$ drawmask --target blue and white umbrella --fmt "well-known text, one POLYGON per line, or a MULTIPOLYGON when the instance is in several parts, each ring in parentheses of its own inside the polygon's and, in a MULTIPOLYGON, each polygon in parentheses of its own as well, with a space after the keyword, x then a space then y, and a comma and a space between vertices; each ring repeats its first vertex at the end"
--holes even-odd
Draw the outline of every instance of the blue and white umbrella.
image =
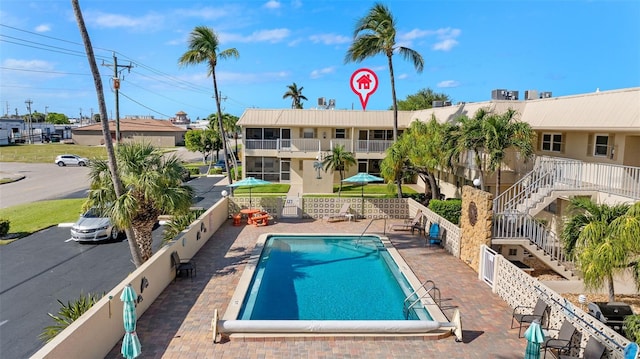
POLYGON ((341 182, 356 183, 361 184, 362 211, 361 213, 364 217, 364 195, 363 193, 364 189, 364 185, 368 184, 369 182, 373 182, 384 181, 384 179, 370 174, 361 172, 355 175, 345 179, 341 182))
POLYGON ((525 359, 540 359, 540 346, 544 341, 545 337, 540 324, 539 320, 535 319, 537 320, 533 320, 531 324, 525 332, 524 336, 527 340, 527 345, 525 351, 525 359))
POLYGON ((267 185, 272 183, 267 181, 266 181, 252 177, 247 177, 243 179, 227 186, 230 187, 248 187, 249 189, 249 202, 250 200, 249 206, 251 209, 252 203, 251 188, 262 185, 267 185))
POLYGON ((136 329, 136 319, 137 321, 135 303, 137 299, 137 295, 131 285, 127 285, 124 289, 120 297, 123 302, 123 320, 125 332, 121 349, 121 353, 125 358, 130 359, 138 357, 141 353, 141 345, 135 331, 136 329))

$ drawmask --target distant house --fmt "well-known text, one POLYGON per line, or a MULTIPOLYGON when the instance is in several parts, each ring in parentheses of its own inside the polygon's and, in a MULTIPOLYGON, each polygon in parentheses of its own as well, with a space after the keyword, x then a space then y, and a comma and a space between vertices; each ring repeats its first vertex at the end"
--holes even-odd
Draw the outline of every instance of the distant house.
MULTIPOLYGON (((120 127, 121 141, 125 143, 130 142, 146 142, 158 147, 173 147, 177 145, 184 145, 184 138, 186 129, 173 125, 170 121, 149 119, 125 119, 120 121, 120 127)), ((72 130, 72 137, 75 143, 81 145, 104 145, 104 140, 102 132, 102 123, 98 123, 87 126, 80 127, 72 130)), ((115 141, 116 133, 116 125, 114 121, 109 121, 109 127, 112 141, 115 141)))

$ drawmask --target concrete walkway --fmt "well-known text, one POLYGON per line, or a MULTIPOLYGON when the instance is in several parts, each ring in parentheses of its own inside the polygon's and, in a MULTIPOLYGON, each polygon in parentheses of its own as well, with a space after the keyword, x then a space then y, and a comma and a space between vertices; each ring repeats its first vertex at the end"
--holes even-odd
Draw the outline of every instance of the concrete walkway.
MULTIPOLYGON (((197 276, 192 279, 180 279, 169 285, 143 316, 139 319, 137 332, 142 344, 142 358, 415 358, 522 358, 527 341, 518 338, 517 329, 510 329, 511 309, 481 281, 470 267, 439 248, 424 247, 424 237, 404 232, 389 233, 390 239, 420 280, 433 279, 441 290, 445 315, 451 316, 455 307, 461 311, 464 340, 459 344, 451 337, 439 340, 423 340, 399 338, 380 339, 350 337, 342 338, 240 341, 235 340, 215 345, 212 340, 211 321, 215 308, 223 316, 257 238, 262 233, 347 233, 360 234, 369 221, 327 223, 322 221, 306 220, 282 221, 265 227, 242 226, 234 227, 229 220, 218 230, 193 259, 197 262, 197 276)), ((384 221, 374 221, 368 232, 383 234, 385 227, 384 221)), ((106 358, 120 358, 120 343, 118 343, 106 358)))

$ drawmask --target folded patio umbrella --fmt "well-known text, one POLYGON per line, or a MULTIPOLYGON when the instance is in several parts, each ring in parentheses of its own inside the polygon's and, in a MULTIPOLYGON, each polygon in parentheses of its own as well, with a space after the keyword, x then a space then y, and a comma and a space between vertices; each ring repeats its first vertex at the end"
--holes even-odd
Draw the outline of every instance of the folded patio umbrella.
POLYGON ((126 358, 131 359, 138 357, 141 353, 141 345, 135 331, 136 329, 136 309, 135 304, 137 296, 131 285, 127 285, 123 291, 120 298, 123 302, 123 320, 125 332, 120 353, 126 358))
POLYGON ((527 345, 525 351, 525 359, 540 359, 540 346, 544 341, 544 334, 541 327, 539 320, 534 320, 530 325, 528 329, 525 331, 524 336, 527 340, 527 345))

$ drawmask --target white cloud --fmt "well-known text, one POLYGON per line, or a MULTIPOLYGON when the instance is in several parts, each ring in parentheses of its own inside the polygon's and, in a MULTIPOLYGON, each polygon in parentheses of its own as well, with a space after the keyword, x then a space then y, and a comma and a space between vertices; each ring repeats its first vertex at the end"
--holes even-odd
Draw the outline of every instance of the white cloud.
POLYGON ((281 7, 281 3, 279 1, 275 0, 271 0, 269 1, 263 5, 264 8, 271 9, 278 9, 281 7))
POLYGON ((125 15, 104 13, 102 12, 89 12, 86 16, 87 22, 96 26, 104 28, 128 28, 138 30, 146 30, 159 28, 165 21, 162 15, 154 14, 148 14, 141 17, 134 17, 125 15))
POLYGON ((291 2, 291 6, 294 8, 298 8, 302 7, 302 1, 300 0, 292 0, 291 2))
POLYGON ((317 70, 313 70, 310 74, 310 76, 312 79, 316 79, 324 76, 325 75, 334 73, 336 69, 335 66, 330 66, 332 67, 328 67, 317 70))
POLYGON ((399 79, 405 79, 409 77, 408 74, 404 73, 399 75, 396 77, 399 79))
POLYGON ((3 67, 18 69, 32 70, 41 71, 51 71, 54 69, 54 65, 49 62, 41 60, 25 60, 11 59, 7 59, 2 62, 3 67))
POLYGON ((334 34, 320 34, 316 35, 312 35, 308 38, 314 43, 321 43, 327 45, 341 44, 350 42, 350 38, 345 36, 334 34))
POLYGON ((42 25, 38 25, 35 29, 35 32, 41 33, 45 32, 49 32, 51 30, 51 26, 48 24, 40 24, 42 25))
POLYGON ((180 9, 175 11, 175 14, 180 16, 201 18, 209 20, 220 19, 229 16, 235 16, 236 11, 229 7, 221 7, 217 8, 207 7, 191 9, 180 9))
POLYGON ((442 81, 437 84, 437 87, 442 88, 452 88, 460 86, 460 84, 458 81, 452 80, 444 80, 446 81, 442 81))
POLYGON ((458 42, 454 39, 446 39, 433 45, 432 49, 435 50, 448 51, 458 44, 458 42))
POLYGON ((290 34, 290 30, 286 29, 274 29, 270 30, 262 30, 254 32, 250 35, 246 36, 230 33, 218 33, 221 42, 241 42, 245 43, 258 42, 266 42, 275 43, 280 42, 287 38, 290 34))

